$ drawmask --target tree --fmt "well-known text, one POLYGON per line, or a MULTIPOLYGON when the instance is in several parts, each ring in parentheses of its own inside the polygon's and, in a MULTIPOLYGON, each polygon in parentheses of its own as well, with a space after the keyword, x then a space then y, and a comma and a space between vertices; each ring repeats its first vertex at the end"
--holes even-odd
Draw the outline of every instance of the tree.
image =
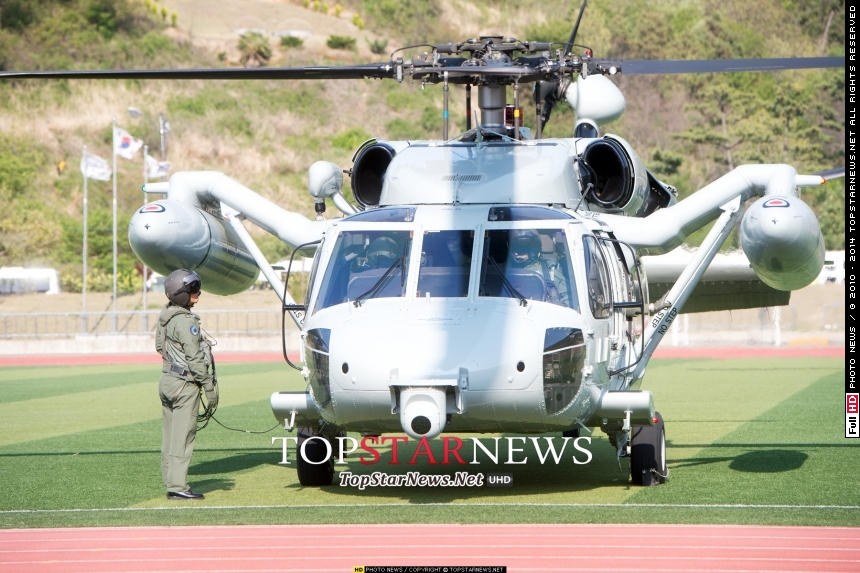
POLYGON ((238 44, 238 48, 241 53, 240 61, 244 67, 259 67, 264 66, 268 63, 272 56, 272 50, 268 38, 261 34, 254 32, 250 32, 241 36, 238 44))

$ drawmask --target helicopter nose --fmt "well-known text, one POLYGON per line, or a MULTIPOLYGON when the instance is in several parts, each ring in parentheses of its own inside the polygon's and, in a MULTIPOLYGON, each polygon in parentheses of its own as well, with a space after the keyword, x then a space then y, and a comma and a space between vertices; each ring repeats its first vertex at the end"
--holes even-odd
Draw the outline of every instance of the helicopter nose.
POLYGON ((446 396, 444 391, 431 387, 426 388, 406 388, 400 391, 400 401, 401 407, 400 420, 403 431, 412 438, 417 439, 425 438, 432 439, 439 435, 445 427, 446 419, 446 396))

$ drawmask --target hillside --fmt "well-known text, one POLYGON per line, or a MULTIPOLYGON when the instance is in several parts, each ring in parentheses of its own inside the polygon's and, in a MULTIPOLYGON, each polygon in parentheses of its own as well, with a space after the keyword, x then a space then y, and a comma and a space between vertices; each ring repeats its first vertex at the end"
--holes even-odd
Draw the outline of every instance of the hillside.
MULTIPOLYGON (((82 147, 109 160, 111 118, 158 150, 158 132, 145 120, 128 118, 126 107, 135 105, 154 119, 163 112, 171 122, 168 157, 176 170, 219 169, 288 209, 312 215, 312 203, 306 195, 306 170, 314 160, 326 159, 348 168, 353 148, 367 137, 398 138, 440 137, 441 88, 373 81, 251 82, 115 82, 78 80, 45 82, 19 81, 0 85, 0 266, 46 264, 61 267, 67 290, 79 283, 82 182, 78 165, 82 147), (62 175, 56 168, 61 159, 68 163, 62 175)), ((562 1, 344 0, 341 5, 287 0, 222 0, 215 11, 203 0, 0 0, 0 68, 17 69, 239 66, 238 29, 302 32, 303 46, 286 48, 270 35, 271 66, 380 61, 388 56, 371 53, 370 42, 387 42, 386 53, 398 46, 430 41, 447 42, 495 32, 530 39, 565 40, 578 7, 562 1), (357 39, 353 50, 334 50, 325 45, 331 33, 357 39)), ((844 83, 842 70, 727 75, 616 78, 628 99, 627 113, 607 130, 627 138, 651 168, 686 195, 744 162, 787 162, 808 173, 843 163, 844 83)), ((682 0, 629 1, 593 0, 588 6, 578 40, 603 57, 680 59, 800 56, 844 53, 844 3, 836 1, 768 0, 694 3, 682 0)), ((91 267, 95 269, 91 284, 106 286, 110 262, 110 183, 89 182, 91 267)), ((804 194, 820 216, 829 249, 844 248, 843 183, 838 181, 804 194)), ((142 198, 140 153, 134 162, 119 159, 120 230, 142 198)), ((573 113, 560 106, 554 110, 546 137, 572 135, 573 113)), ((127 289, 135 283, 134 257, 123 240, 121 267, 127 289)), ((282 256, 287 249, 272 237, 259 237, 268 256, 282 256)), ((463 117, 462 88, 452 90, 452 118, 463 117)), ((531 90, 524 87, 521 96, 526 102, 531 90)))

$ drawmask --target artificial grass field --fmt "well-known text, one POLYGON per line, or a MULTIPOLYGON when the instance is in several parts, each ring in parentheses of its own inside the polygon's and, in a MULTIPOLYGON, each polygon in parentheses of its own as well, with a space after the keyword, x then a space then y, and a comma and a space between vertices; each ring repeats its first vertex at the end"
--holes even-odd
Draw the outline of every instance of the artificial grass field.
MULTIPOLYGON (((725 360, 654 360, 641 387, 653 391, 656 405, 666 421, 670 482, 654 489, 629 486, 629 461, 621 459, 621 472, 605 435, 596 430, 590 447, 592 462, 574 466, 568 449, 559 466, 550 460, 542 466, 531 448, 526 446, 527 465, 494 465, 483 457, 481 465, 428 465, 423 455, 417 465, 389 465, 386 447, 380 464, 363 466, 354 453, 340 469, 355 473, 420 471, 429 474, 508 472, 514 475, 513 488, 376 487, 361 491, 353 487, 304 488, 298 484, 294 465, 281 466, 281 446, 270 437, 287 435, 282 428, 260 435, 227 431, 213 422, 199 433, 189 477, 193 489, 207 494, 204 502, 167 502, 160 477, 160 404, 157 394, 158 366, 0 367, 0 527, 300 523, 575 523, 620 522, 818 525, 860 525, 860 494, 857 487, 860 452, 857 441, 844 439, 844 365, 841 359, 786 358, 725 360)), ((304 388, 300 375, 283 364, 219 364, 221 400, 216 417, 227 426, 264 431, 275 423, 268 403, 271 392, 304 388)), ((411 458, 416 444, 412 442, 398 455, 403 463, 411 458)), ((433 440, 433 448, 441 462, 441 442, 433 440)), ((466 444, 463 458, 471 462, 471 446, 466 444)))

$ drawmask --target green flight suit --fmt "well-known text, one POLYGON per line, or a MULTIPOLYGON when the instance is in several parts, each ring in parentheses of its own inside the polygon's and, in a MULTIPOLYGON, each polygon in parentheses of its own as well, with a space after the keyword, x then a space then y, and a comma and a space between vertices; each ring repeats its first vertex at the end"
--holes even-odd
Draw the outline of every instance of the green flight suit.
POLYGON ((159 391, 162 404, 162 432, 161 465, 163 481, 168 492, 184 492, 190 489, 187 483, 187 474, 191 459, 196 435, 198 410, 201 388, 205 390, 209 403, 217 403, 218 395, 217 384, 209 369, 212 364, 211 347, 202 334, 199 317, 186 308, 168 303, 161 312, 156 333, 156 349, 163 357, 162 374, 159 383, 159 391))
POLYGON ((507 264, 508 272, 515 272, 530 271, 542 277, 546 284, 546 297, 545 301, 563 306, 571 307, 570 295, 568 285, 562 270, 556 263, 547 261, 543 257, 539 256, 532 259, 524 265, 519 266, 512 257, 508 257, 507 264))

